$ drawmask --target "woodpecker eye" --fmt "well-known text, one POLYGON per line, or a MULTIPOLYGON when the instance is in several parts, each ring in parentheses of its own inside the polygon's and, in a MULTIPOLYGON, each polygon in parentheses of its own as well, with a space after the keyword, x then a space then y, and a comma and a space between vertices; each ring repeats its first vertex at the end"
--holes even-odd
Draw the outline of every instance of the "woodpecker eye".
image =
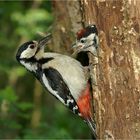
POLYGON ((85 39, 81 39, 80 41, 81 43, 85 43, 87 41, 85 39))
POLYGON ((35 44, 31 44, 28 46, 32 49, 36 48, 35 47, 35 44))

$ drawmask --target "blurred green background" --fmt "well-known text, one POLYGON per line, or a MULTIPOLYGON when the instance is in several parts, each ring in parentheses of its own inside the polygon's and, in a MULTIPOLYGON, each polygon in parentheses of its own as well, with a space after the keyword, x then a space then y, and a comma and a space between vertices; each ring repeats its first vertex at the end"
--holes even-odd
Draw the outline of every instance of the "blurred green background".
POLYGON ((55 18, 52 14, 52 8, 51 1, 7 1, 0 1, 0 40, 0 104, 0 139, 24 139, 35 138, 39 139, 44 138, 52 138, 56 139, 57 138, 64 139, 68 138, 75 139, 75 138, 84 139, 90 138, 90 134, 89 130, 87 126, 80 118, 75 116, 53 97, 49 94, 41 87, 40 83, 36 81, 32 74, 28 72, 16 62, 15 56, 18 46, 24 42, 39 37, 38 32, 44 32, 51 31, 51 26, 55 18))

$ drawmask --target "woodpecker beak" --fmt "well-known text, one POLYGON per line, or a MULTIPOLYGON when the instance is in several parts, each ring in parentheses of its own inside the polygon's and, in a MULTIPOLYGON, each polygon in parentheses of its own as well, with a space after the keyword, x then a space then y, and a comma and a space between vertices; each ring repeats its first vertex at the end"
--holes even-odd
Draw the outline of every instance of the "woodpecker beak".
POLYGON ((75 50, 73 51, 77 51, 75 52, 79 51, 79 50, 81 46, 78 46, 77 43, 73 43, 75 44, 72 44, 71 48, 75 50))
POLYGON ((38 41, 39 49, 40 49, 44 48, 47 43, 48 45, 49 40, 53 37, 52 36, 50 32, 49 35, 48 33, 46 37, 44 37, 38 41))
POLYGON ((76 48, 76 43, 72 44, 72 47, 70 48, 74 48, 72 49, 76 48))
POLYGON ((81 46, 83 45, 77 45, 77 43, 72 44, 72 47, 71 48, 75 51, 73 52, 78 53, 82 50, 83 50, 85 49, 81 46))

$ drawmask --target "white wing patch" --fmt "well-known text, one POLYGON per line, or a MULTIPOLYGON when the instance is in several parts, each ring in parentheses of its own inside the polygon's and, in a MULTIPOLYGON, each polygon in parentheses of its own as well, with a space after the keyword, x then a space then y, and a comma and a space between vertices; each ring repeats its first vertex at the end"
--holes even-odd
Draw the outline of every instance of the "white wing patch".
POLYGON ((64 100, 58 95, 56 91, 55 91, 51 88, 45 75, 44 73, 42 77, 43 83, 44 83, 46 88, 47 88, 50 93, 51 93, 56 97, 64 104, 65 104, 64 100))

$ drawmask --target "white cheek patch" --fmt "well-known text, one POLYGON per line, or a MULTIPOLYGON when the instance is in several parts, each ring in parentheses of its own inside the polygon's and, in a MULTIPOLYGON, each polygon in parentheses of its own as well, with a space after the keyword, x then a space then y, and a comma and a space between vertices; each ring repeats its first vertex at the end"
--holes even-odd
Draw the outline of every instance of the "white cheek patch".
POLYGON ((76 43, 75 48, 76 46, 80 49, 85 49, 83 48, 94 44, 93 42, 95 37, 97 36, 95 35, 97 34, 94 33, 90 34, 87 38, 83 38, 81 39, 86 40, 86 42, 84 43, 79 42, 81 41, 77 42, 76 43))
POLYGON ((89 35, 87 39, 88 40, 93 40, 96 35, 97 34, 93 33, 89 35))
POLYGON ((31 49, 32 48, 28 48, 22 52, 20 58, 29 58, 35 55, 36 49, 37 48, 31 49))
POLYGON ((98 36, 94 33, 90 35, 89 35, 87 39, 86 45, 84 46, 92 46, 96 48, 97 50, 98 44, 98 36))
POLYGON ((93 42, 96 35, 94 34, 92 34, 88 36, 87 40, 86 45, 89 45, 87 46, 94 44, 93 42))

